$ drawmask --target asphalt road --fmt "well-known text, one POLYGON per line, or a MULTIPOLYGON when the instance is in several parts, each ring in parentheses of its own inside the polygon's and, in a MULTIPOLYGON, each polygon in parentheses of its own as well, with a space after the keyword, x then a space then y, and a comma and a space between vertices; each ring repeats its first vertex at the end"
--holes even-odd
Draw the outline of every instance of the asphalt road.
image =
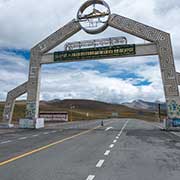
POLYGON ((20 130, 1 134, 0 143, 0 180, 86 180, 159 180, 180 180, 180 137, 168 132, 162 131, 154 124, 147 123, 139 120, 123 119, 104 120, 104 127, 99 126, 101 121, 67 123, 49 127, 40 131, 36 130, 20 130))

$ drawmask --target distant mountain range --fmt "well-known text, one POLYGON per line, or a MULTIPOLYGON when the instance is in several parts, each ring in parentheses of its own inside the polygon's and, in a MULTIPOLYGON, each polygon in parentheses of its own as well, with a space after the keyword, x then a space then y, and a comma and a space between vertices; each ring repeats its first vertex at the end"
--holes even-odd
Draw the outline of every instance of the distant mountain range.
POLYGON ((123 105, 119 104, 114 104, 103 102, 98 101, 94 100, 75 99, 66 99, 62 100, 58 99, 53 99, 55 100, 45 101, 41 101, 41 103, 39 103, 43 106, 44 104, 46 107, 50 107, 53 106, 54 108, 58 107, 56 108, 75 109, 84 109, 95 110, 110 111, 117 108, 126 108, 123 105))
POLYGON ((166 110, 166 103, 158 102, 149 102, 141 100, 136 100, 132 102, 123 103, 121 104, 130 108, 137 109, 141 109, 153 111, 157 111, 158 107, 158 104, 160 104, 161 111, 162 110, 166 110))
MULTIPOLYGON (((75 106, 75 108, 92 109, 96 109, 103 110, 117 108, 121 108, 124 106, 130 108, 130 109, 141 110, 157 111, 158 109, 158 104, 160 104, 160 108, 165 111, 167 109, 166 107, 166 103, 160 102, 158 101, 154 102, 150 102, 142 100, 135 100, 131 102, 126 102, 119 104, 108 103, 94 100, 76 99, 66 99, 62 100, 58 99, 54 99, 49 101, 43 101, 45 100, 40 101, 40 105, 43 106, 49 107, 53 106, 55 108, 71 108, 71 106, 75 106)), ((20 101, 16 101, 16 104, 25 104, 26 101, 24 100, 20 101)), ((3 105, 4 103, 5 102, 0 102, 0 105, 3 105)))

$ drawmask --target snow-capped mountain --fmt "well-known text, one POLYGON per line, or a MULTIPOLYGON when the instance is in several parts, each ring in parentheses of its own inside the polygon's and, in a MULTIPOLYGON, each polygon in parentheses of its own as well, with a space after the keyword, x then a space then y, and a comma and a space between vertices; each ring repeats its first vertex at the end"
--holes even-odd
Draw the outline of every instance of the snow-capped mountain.
POLYGON ((149 102, 141 100, 136 100, 132 102, 123 103, 121 104, 130 108, 137 109, 153 110, 154 112, 154 110, 158 110, 158 104, 160 104, 161 111, 162 110, 166 110, 166 103, 158 102, 159 101, 155 102, 149 102))

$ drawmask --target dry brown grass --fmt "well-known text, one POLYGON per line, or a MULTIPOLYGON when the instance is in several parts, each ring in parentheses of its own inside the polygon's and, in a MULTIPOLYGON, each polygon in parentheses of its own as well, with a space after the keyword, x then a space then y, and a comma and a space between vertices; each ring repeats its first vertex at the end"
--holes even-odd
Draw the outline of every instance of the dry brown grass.
MULTIPOLYGON (((127 107, 120 105, 114 105, 100 102, 92 101, 80 100, 72 101, 74 100, 69 100, 67 101, 62 101, 62 103, 51 103, 41 102, 40 105, 40 111, 67 111, 69 115, 69 119, 71 119, 71 116, 73 121, 80 120, 103 119, 110 118, 112 117, 112 112, 116 112, 119 114, 119 118, 135 118, 150 121, 157 121, 157 115, 153 112, 131 109, 127 107), (70 109, 71 104, 74 104, 76 108, 74 109, 70 109), (88 112, 88 116, 87 118, 87 114, 88 112)), ((18 101, 20 102, 16 102, 15 108, 13 116, 13 121, 17 123, 19 119, 25 117, 25 102, 23 101, 18 101)), ((2 116, 4 105, 4 103, 0 103, 0 120, 2 120, 2 116)), ((162 116, 165 116, 164 112, 162 116)))

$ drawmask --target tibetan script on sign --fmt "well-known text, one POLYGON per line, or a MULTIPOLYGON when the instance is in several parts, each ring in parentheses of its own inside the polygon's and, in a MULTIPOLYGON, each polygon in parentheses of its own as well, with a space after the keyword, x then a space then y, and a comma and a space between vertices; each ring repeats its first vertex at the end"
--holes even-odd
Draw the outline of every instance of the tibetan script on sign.
POLYGON ((77 60, 96 59, 111 58, 125 56, 135 55, 136 53, 135 44, 130 44, 126 45, 119 45, 102 47, 90 48, 79 49, 67 51, 54 52, 54 61, 56 62, 60 61, 77 60))

